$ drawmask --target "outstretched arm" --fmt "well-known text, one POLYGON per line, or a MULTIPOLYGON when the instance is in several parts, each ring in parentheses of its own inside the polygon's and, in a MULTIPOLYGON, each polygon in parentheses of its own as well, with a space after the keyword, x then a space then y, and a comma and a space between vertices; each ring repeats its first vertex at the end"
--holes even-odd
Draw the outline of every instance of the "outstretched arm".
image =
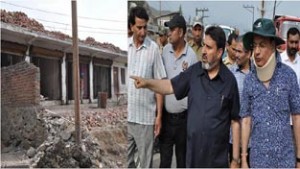
POLYGON ((174 93, 172 85, 170 80, 168 79, 159 80, 155 79, 146 79, 136 76, 130 76, 134 81, 135 79, 135 87, 138 88, 147 88, 157 93, 165 95, 172 94, 174 93))

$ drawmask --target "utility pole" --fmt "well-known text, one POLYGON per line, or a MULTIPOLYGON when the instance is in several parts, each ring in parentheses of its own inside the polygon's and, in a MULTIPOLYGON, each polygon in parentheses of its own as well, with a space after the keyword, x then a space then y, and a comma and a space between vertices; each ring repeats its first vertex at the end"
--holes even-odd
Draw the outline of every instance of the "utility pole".
POLYGON ((162 23, 161 12, 161 0, 159 2, 159 6, 160 10, 159 8, 160 13, 159 17, 160 15, 160 25, 158 26, 162 27, 162 23))
POLYGON ((254 6, 252 5, 243 5, 243 9, 244 8, 250 12, 252 12, 252 26, 254 22, 254 6), (249 10, 252 9, 251 11, 249 10))
POLYGON ((264 6, 265 2, 264 4, 264 0, 262 0, 261 3, 261 18, 264 18, 265 11, 264 6))
POLYGON ((76 0, 72 0, 71 2, 72 10, 72 29, 73 49, 73 92, 74 100, 75 120, 75 134, 76 132, 75 138, 77 145, 80 145, 81 139, 81 135, 80 124, 81 120, 80 115, 80 108, 79 95, 80 91, 79 84, 79 59, 78 40, 78 36, 77 17, 77 2, 76 0))
POLYGON ((275 19, 276 7, 276 2, 278 1, 275 0, 274 2, 273 15, 273 21, 275 19))
POLYGON ((210 10, 207 8, 199 8, 201 9, 196 8, 195 10, 196 16, 198 16, 198 12, 202 12, 202 14, 200 18, 201 22, 204 23, 203 20, 204 18, 209 17, 208 15, 206 16, 205 17, 204 12, 208 12, 210 10))

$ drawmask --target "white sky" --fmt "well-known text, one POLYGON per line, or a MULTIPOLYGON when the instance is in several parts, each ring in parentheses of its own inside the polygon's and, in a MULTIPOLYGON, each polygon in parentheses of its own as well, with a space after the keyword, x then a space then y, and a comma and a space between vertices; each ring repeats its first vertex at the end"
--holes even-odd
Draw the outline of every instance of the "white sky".
MULTIPOLYGON (((127 0, 77 0, 78 29, 78 37, 82 40, 89 36, 95 38, 95 41, 112 43, 123 50, 127 50, 127 0), (94 19, 87 19, 89 18, 96 18, 94 19)), ((71 12, 71 0, 0 0, 1 9, 4 9, 8 11, 21 11, 27 14, 28 18, 33 18, 44 25, 46 30, 55 31, 59 31, 72 36, 71 27, 72 29, 71 12), (43 12, 48 11, 50 12, 43 12)))

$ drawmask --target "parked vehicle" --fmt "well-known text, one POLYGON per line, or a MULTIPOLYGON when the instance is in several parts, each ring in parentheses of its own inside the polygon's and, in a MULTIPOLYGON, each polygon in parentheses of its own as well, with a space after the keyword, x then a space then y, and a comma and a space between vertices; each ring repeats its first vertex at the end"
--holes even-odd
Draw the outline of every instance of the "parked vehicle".
MULTIPOLYGON (((224 25, 216 25, 222 28, 224 32, 226 37, 226 42, 230 34, 234 32, 235 29, 232 27, 224 25)), ((205 28, 205 30, 209 27, 214 25, 206 25, 205 28)))

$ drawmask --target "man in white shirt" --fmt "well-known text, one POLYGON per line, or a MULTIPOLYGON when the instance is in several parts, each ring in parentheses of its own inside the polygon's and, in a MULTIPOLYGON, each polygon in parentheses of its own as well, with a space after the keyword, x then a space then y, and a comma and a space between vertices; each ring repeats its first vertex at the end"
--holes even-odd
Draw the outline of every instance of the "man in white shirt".
MULTIPOLYGON (((293 27, 289 29, 287 33, 287 43, 286 41, 287 46, 285 51, 281 54, 282 63, 283 63, 291 67, 295 72, 297 77, 297 81, 300 88, 300 56, 298 52, 299 48, 300 34, 299 30, 295 27, 293 27)), ((290 123, 292 127, 293 123, 292 125, 292 119, 290 119, 290 123)))
MULTIPOLYGON (((128 136, 127 168, 136 168, 137 166, 134 160, 134 154, 137 147, 138 153, 138 157, 140 161, 140 168, 152 168, 152 161, 154 137, 156 137, 160 134, 163 100, 163 96, 146 89, 142 90, 139 90, 135 88, 133 80, 128 80, 128 136)), ((128 40, 128 71, 130 75, 137 75, 146 78, 162 79, 166 78, 166 74, 162 59, 160 55, 158 45, 147 36, 147 25, 149 18, 146 10, 142 7, 137 6, 137 7, 131 9, 128 20, 130 24, 130 28, 133 34, 128 40)))
POLYGON ((300 87, 300 56, 298 52, 299 48, 300 37, 300 33, 298 29, 295 27, 293 27, 289 29, 287 33, 287 47, 285 51, 281 54, 282 60, 282 62, 286 64, 292 68, 295 72, 297 76, 297 79, 299 87, 300 87))

